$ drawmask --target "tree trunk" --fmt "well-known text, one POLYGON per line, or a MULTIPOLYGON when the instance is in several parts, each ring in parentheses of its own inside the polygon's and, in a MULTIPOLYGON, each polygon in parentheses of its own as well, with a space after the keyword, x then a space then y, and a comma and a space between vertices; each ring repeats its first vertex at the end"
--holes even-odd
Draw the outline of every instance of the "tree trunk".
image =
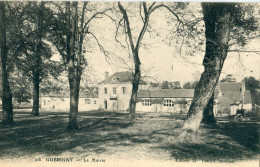
MULTIPOLYGON (((81 77, 81 73, 80 62, 80 57, 76 57, 75 46, 77 38, 76 39, 77 29, 77 2, 72 2, 71 21, 71 26, 70 33, 68 37, 69 41, 69 49, 68 56, 69 60, 67 64, 68 70, 68 76, 70 88, 70 104, 69 123, 67 129, 70 130, 74 130, 78 129, 77 120, 78 114, 78 110, 79 90, 81 77), (75 58, 76 59, 78 60, 76 62, 75 58)), ((68 8, 69 10, 69 6, 67 6, 68 8)))
POLYGON ((139 57, 136 61, 135 59, 135 71, 133 80, 132 85, 132 92, 130 102, 130 108, 129 106, 130 112, 130 119, 133 121, 135 118, 136 102, 138 90, 140 78, 141 78, 140 65, 140 61, 138 61, 139 59, 139 57))
POLYGON ((2 83, 1 88, 2 88, 1 92, 2 90, 2 124, 12 124, 13 122, 13 113, 12 96, 12 92, 11 92, 8 80, 8 72, 6 66, 7 56, 6 37, 6 32, 5 13, 5 2, 0 2, 0 51, 1 57, 2 83))
POLYGON ((216 121, 214 115, 213 108, 214 110, 214 93, 213 93, 210 99, 209 100, 209 101, 203 113, 203 117, 201 122, 205 124, 212 124, 216 123, 216 121))
POLYGON ((33 103, 32 116, 38 116, 39 114, 39 88, 40 80, 39 76, 40 78, 39 70, 35 70, 37 71, 33 71, 33 103))
POLYGON ((136 102, 139 83, 141 76, 140 68, 141 62, 139 56, 139 50, 141 43, 142 40, 145 33, 146 32, 149 21, 149 17, 152 11, 150 7, 148 11, 147 9, 147 6, 145 2, 143 2, 144 16, 145 14, 143 26, 141 31, 140 31, 136 45, 134 45, 130 24, 126 10, 123 7, 120 3, 121 2, 118 2, 118 6, 121 12, 126 23, 125 25, 127 30, 127 33, 133 56, 135 66, 135 70, 134 77, 132 83, 132 92, 131 96, 129 109, 130 111, 130 119, 133 121, 135 118, 136 102))
POLYGON ((39 114, 39 97, 40 79, 41 61, 42 42, 43 20, 43 11, 44 2, 41 1, 40 4, 38 12, 38 27, 37 46, 35 58, 33 70, 33 103, 32 116, 38 116, 39 114))
POLYGON ((184 139, 187 134, 191 134, 196 132, 200 125, 202 119, 203 113, 210 99, 213 95, 214 91, 219 79, 223 65, 227 55, 229 37, 231 25, 231 13, 234 7, 234 4, 220 3, 202 3, 203 12, 204 16, 205 27, 206 45, 206 49, 205 56, 203 61, 204 71, 201 76, 200 80, 197 85, 195 89, 194 96, 193 100, 188 112, 186 120, 183 127, 183 131, 179 137, 179 139, 184 139))
POLYGON ((69 130, 77 130, 78 128, 77 121, 78 113, 78 109, 79 93, 80 79, 81 77, 74 72, 74 69, 69 67, 69 76, 70 94, 70 105, 69 120, 69 124, 67 128, 69 130))

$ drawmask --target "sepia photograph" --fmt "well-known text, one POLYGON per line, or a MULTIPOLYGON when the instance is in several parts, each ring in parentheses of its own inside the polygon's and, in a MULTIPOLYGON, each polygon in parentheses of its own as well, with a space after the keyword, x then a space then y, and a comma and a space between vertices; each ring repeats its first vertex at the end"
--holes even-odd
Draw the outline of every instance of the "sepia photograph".
POLYGON ((0 111, 0 166, 63 166, 121 166, 155 166, 191 167, 210 166, 237 166, 258 167, 260 155, 260 28, 260 2, 254 2, 164 1, 37 1, 24 0, 10 1, 0 0, 0 111))

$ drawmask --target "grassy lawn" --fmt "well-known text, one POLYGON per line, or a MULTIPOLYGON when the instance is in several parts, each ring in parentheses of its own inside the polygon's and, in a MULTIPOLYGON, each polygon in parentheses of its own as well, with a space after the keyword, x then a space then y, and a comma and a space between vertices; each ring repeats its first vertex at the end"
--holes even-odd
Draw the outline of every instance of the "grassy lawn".
POLYGON ((242 122, 220 122, 214 127, 202 125, 197 135, 198 143, 183 143, 173 144, 176 138, 180 132, 184 121, 176 118, 167 113, 162 114, 150 113, 142 113, 137 114, 137 119, 134 124, 126 120, 128 114, 124 113, 107 112, 96 111, 94 112, 80 112, 78 120, 79 124, 79 131, 69 132, 66 129, 68 121, 68 115, 66 112, 62 113, 46 112, 42 113, 40 117, 31 117, 29 112, 15 112, 14 118, 15 124, 10 126, 6 126, 0 125, 0 159, 9 159, 18 158, 32 160, 41 157, 71 157, 80 160, 86 157, 100 157, 104 158, 108 161, 115 159, 142 160, 147 159, 158 160, 162 161, 167 160, 178 161, 197 160, 223 162, 230 162, 257 159, 259 151, 259 124, 253 122, 249 123, 242 122))

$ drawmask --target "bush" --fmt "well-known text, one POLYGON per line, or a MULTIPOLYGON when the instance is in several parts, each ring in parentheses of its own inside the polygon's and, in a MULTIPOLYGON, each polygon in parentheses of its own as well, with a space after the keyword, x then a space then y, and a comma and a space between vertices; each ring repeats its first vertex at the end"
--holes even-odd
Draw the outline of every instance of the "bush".
POLYGON ((245 112, 244 117, 249 118, 252 120, 260 121, 260 112, 252 111, 248 112, 245 112))
POLYGON ((237 109, 236 114, 242 114, 240 115, 244 116, 245 110, 243 109, 237 109))

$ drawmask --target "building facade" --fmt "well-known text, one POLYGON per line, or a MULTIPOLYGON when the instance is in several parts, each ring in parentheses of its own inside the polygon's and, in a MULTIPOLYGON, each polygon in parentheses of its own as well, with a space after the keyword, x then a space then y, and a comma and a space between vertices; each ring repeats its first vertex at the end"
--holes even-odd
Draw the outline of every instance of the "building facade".
MULTIPOLYGON (((104 80, 98 84, 98 90, 81 91, 79 97, 79 111, 99 110, 99 109, 111 111, 125 111, 129 109, 130 100, 132 91, 132 86, 133 74, 128 71, 124 72, 117 72, 110 76, 106 73, 104 80)), ((194 96, 194 89, 150 89, 149 86, 141 79, 137 96, 136 112, 169 112, 182 114, 187 113, 194 96)), ((245 89, 245 84, 242 82, 220 82, 217 86, 214 95, 214 105, 213 109, 215 116, 220 116, 235 115, 237 111, 243 109, 246 111, 252 110, 252 102, 250 92, 245 89)), ((41 96, 41 105, 42 109, 68 110, 70 102, 69 95, 69 90, 56 94, 51 95, 49 94, 41 96)))
MULTIPOLYGON (((99 89, 98 94, 100 105, 100 107, 106 110, 117 111, 128 110, 129 108, 130 101, 132 90, 132 85, 133 75, 131 72, 127 71, 125 72, 117 72, 110 76, 106 75, 106 79, 99 83, 99 89)), ((147 84, 143 81, 141 79, 139 87, 139 91, 147 88, 147 84)))
MULTIPOLYGON (((62 91, 57 94, 51 93, 53 94, 47 93, 49 94, 43 94, 41 97, 41 109, 46 110, 54 110, 59 111, 69 110, 70 108, 70 101, 69 90, 65 91, 62 91)), ((86 91, 80 91, 79 96, 79 100, 78 109, 79 111, 83 111, 98 110, 100 106, 99 103, 98 95, 97 91, 93 91, 87 90, 89 91, 84 90, 86 91)))
MULTIPOLYGON (((187 113, 193 99, 194 93, 194 89, 160 89, 158 90, 147 90, 139 91, 138 94, 138 101, 136 109, 137 111, 146 112, 169 112, 181 114, 185 114, 187 113)), ((217 108, 217 101, 218 93, 216 90, 214 97, 214 112, 216 112, 217 108)))

